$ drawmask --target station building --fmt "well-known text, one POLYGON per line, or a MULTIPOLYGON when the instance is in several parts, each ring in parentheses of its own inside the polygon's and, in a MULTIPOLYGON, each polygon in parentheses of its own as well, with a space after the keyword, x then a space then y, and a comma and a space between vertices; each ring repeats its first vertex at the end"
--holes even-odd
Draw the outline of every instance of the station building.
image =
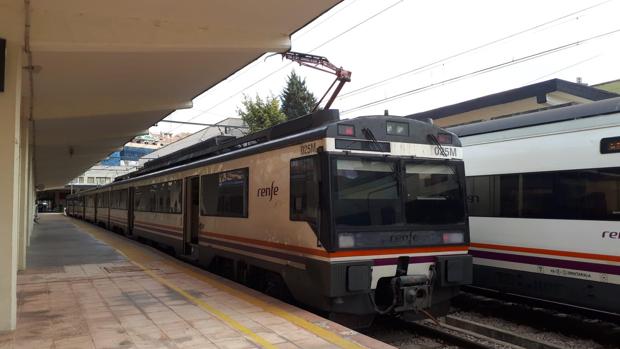
POLYGON ((183 2, 121 1, 90 2, 30 0, 0 0, 0 147, 0 235, 0 331, 15 329, 17 309, 17 271, 26 268, 26 253, 32 231, 36 191, 62 187, 67 183, 175 110, 191 107, 194 98, 267 52, 281 52, 290 49, 292 34, 338 3, 338 0, 300 1, 240 2, 192 0, 183 2))
POLYGON ((617 92, 619 80, 594 86, 571 82, 559 79, 553 79, 540 82, 450 105, 409 115, 406 117, 424 121, 431 118, 436 125, 447 127, 486 121, 555 108, 559 108, 612 98, 620 96, 617 92))

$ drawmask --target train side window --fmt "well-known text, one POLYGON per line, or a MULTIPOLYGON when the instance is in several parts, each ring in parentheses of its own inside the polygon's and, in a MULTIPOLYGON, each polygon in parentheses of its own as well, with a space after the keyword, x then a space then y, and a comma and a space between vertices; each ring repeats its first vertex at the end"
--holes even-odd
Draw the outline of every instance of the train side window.
POLYGON ((248 217, 248 168, 229 171, 201 176, 201 215, 212 216, 237 217, 248 217))
POLYGON ((476 176, 472 177, 467 177, 466 181, 467 197, 469 215, 474 216, 486 217, 493 216, 493 202, 494 204, 493 190, 494 176, 476 176))
POLYGON ((544 173, 533 173, 521 174, 521 201, 520 216, 531 218, 550 218, 556 215, 554 200, 555 195, 554 190, 554 181, 555 173, 550 172, 544 173))
POLYGON ((169 212, 174 213, 182 213, 182 190, 183 188, 181 180, 177 180, 169 183, 169 196, 168 200, 169 206, 169 212))
POLYGON ((121 209, 127 210, 128 208, 128 191, 127 189, 123 189, 117 192, 119 193, 118 197, 118 208, 121 209))
POLYGON ((518 218, 564 219, 587 220, 607 220, 616 221, 620 220, 620 168, 601 168, 545 172, 467 177, 467 185, 469 212, 471 216, 518 218))
POLYGON ((97 197, 98 197, 98 207, 103 208, 107 208, 108 206, 108 196, 109 194, 105 192, 101 193, 99 193, 97 197))
POLYGON ((149 186, 142 186, 140 187, 136 187, 135 191, 134 200, 134 207, 136 211, 148 212, 150 209, 149 186))
POLYGON ((508 174, 504 175, 493 176, 498 182, 495 192, 500 195, 496 199, 496 201, 499 205, 499 212, 496 212, 498 216, 505 217, 519 217, 522 206, 522 199, 521 195, 522 189, 522 185, 521 176, 518 174, 508 174))
POLYGON ((290 220, 295 221, 307 221, 316 228, 319 211, 319 163, 317 155, 291 160, 290 165, 290 220))
POLYGON ((157 185, 151 185, 147 187, 146 186, 148 203, 145 211, 150 212, 156 212, 158 208, 157 203, 157 185))

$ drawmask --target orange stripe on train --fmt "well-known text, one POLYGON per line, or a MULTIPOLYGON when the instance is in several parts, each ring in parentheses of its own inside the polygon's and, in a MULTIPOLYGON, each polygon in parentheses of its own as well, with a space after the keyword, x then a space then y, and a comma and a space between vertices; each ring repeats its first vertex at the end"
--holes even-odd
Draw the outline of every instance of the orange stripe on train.
POLYGON ((421 253, 444 252, 450 252, 459 251, 466 252, 469 246, 446 246, 424 247, 397 248, 389 249, 354 250, 350 251, 342 251, 330 253, 326 251, 309 248, 266 241, 217 233, 203 231, 200 233, 207 237, 214 237, 264 246, 269 247, 295 251, 318 256, 334 258, 337 257, 353 257, 360 256, 381 255, 402 254, 421 253))

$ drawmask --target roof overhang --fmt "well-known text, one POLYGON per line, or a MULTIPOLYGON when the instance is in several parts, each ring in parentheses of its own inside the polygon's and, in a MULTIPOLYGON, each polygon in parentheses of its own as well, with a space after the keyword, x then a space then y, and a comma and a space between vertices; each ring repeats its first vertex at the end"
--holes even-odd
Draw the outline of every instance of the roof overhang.
MULTIPOLYGON (((33 55, 34 75, 34 120, 36 185, 60 187, 176 109, 190 108, 192 99, 266 52, 276 52, 289 50, 291 34, 339 2, 341 0, 271 0, 265 1, 187 0, 183 1, 141 0, 125 1, 31 0, 30 11, 31 18, 30 47, 33 55)), ((23 78, 24 103, 29 103, 28 78, 23 78)))

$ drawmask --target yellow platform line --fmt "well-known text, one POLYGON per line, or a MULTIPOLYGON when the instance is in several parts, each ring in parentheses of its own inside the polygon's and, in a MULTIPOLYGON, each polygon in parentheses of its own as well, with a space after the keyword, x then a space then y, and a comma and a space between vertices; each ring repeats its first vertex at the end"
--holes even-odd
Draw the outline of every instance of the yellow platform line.
MULTIPOLYGON (((354 342, 298 316, 290 313, 278 307, 251 296, 244 292, 236 290, 213 278, 203 273, 199 272, 193 267, 155 250, 147 250, 145 245, 134 246, 139 243, 115 235, 105 230, 80 221, 74 220, 74 223, 78 223, 85 230, 96 238, 108 244, 124 255, 150 275, 155 273, 143 267, 142 263, 151 262, 155 260, 171 265, 175 268, 195 278, 208 282, 220 290, 233 295, 272 314, 280 317, 344 349, 367 349, 366 347, 354 342)), ((254 333, 225 314, 210 306, 205 302, 192 296, 181 289, 175 286, 176 288, 185 293, 187 298, 191 297, 202 303, 226 317, 239 326, 245 328, 248 332, 254 333)), ((158 278, 165 282, 174 286, 174 284, 155 275, 158 278)), ((273 348, 274 346, 267 342, 269 346, 264 348, 273 348)))
POLYGON ((275 349, 276 347, 268 341, 233 319, 223 312, 213 307, 206 302, 193 296, 173 283, 159 276, 139 263, 134 261, 131 262, 138 266, 147 274, 160 283, 180 294, 203 309, 211 313, 231 327, 243 333, 244 334, 257 344, 266 349, 275 349))

